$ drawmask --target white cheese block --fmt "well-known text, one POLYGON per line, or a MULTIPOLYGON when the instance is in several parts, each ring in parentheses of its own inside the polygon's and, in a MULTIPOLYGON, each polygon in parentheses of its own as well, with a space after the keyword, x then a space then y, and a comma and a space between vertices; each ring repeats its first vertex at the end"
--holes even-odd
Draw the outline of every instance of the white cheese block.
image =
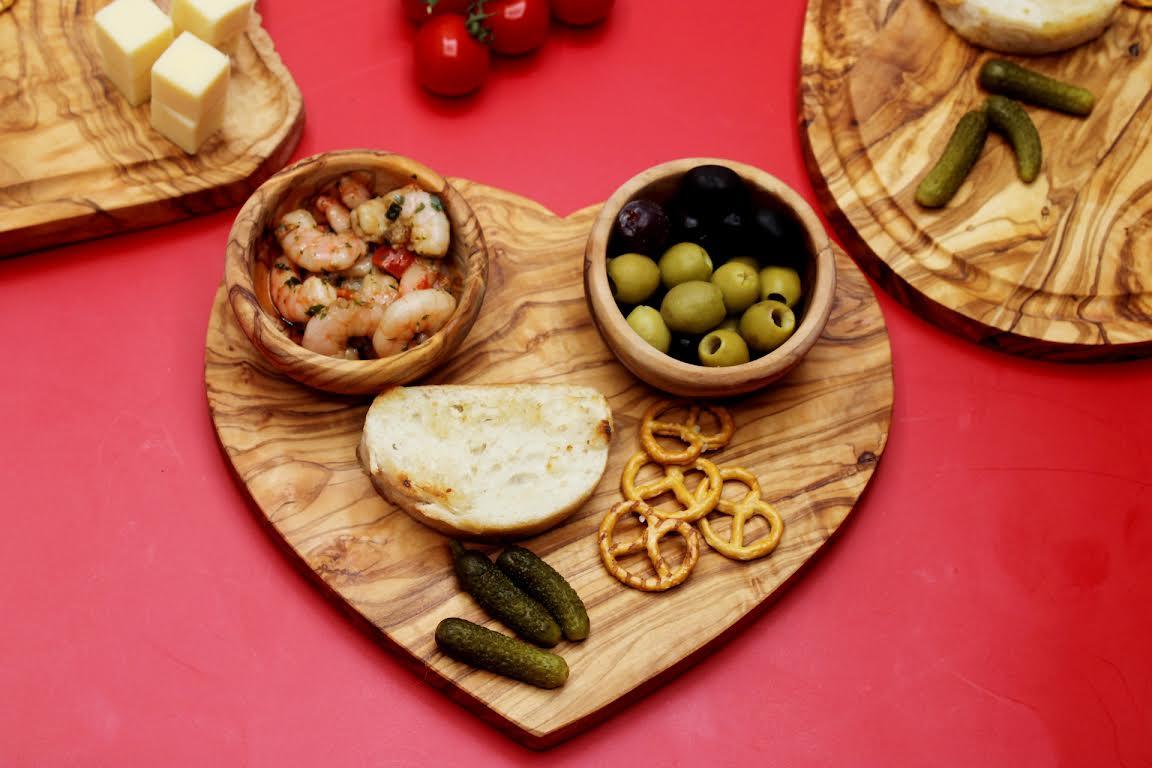
POLYGON ((1023 54, 1043 54, 1074 47, 1097 37, 1110 25, 1122 0, 935 0, 945 21, 964 38, 977 45, 999 51, 1023 54))
POLYGON ((105 73, 133 106, 143 103, 150 95, 150 71, 153 64, 173 41, 174 33, 172 22, 151 0, 115 0, 94 15, 95 37, 105 73))
POLYGON ((226 98, 230 74, 230 59, 218 50, 190 33, 184 31, 156 61, 151 71, 153 100, 184 117, 197 123, 205 115, 218 111, 226 98))
POLYGON ((150 105, 151 126, 190 155, 195 154, 209 137, 221 128, 223 121, 226 103, 221 103, 215 111, 206 113, 198 120, 187 117, 171 109, 153 98, 150 105))
POLYGON ((178 30, 190 32, 211 45, 221 47, 245 29, 253 4, 253 0, 173 0, 171 12, 172 19, 178 30))

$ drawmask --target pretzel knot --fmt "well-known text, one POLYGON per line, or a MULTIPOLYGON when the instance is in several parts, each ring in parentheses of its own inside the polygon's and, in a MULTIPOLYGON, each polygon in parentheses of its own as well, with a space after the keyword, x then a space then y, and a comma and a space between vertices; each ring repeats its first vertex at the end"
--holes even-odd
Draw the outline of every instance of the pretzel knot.
POLYGON ((681 584, 688 576, 699 558, 699 536, 691 525, 685 521, 661 517, 648 505, 642 501, 632 500, 618 503, 611 508, 601 523, 599 529, 599 550, 606 569, 616 578, 626 585, 639 590, 651 592, 664 591, 681 584), (634 513, 644 521, 645 529, 632 541, 621 543, 613 541, 613 533, 621 517, 629 513, 634 513), (678 534, 685 540, 686 550, 678 567, 674 571, 660 553, 660 541, 672 532, 678 534), (645 551, 655 571, 656 576, 644 576, 630 572, 619 563, 617 558, 645 551))
MULTIPOLYGON (((726 541, 717 535, 706 517, 699 520, 699 527, 709 545, 728 558, 745 561, 765 556, 772 552, 780 542, 783 530, 783 521, 772 505, 761 499, 761 490, 757 478, 744 468, 734 467, 720 468, 721 486, 728 481, 740 482, 748 488, 748 493, 738 500, 719 499, 714 510, 732 517, 730 539, 726 541), (744 533, 746 521, 757 515, 763 517, 770 527, 767 535, 750 544, 745 544, 744 533)), ((710 480, 705 480, 696 489, 696 498, 709 495, 712 489, 710 480)))
POLYGON ((655 509, 656 514, 664 518, 694 522, 711 512, 719 501, 723 486, 721 475, 716 465, 705 459, 697 458, 690 467, 662 466, 665 476, 636 486, 636 478, 643 467, 655 461, 645 452, 638 452, 632 456, 624 468, 621 478, 621 490, 626 499, 645 502, 671 492, 683 508, 672 513, 655 509), (694 470, 703 472, 705 476, 694 492, 689 490, 685 482, 685 472, 694 470))
POLYGON ((705 451, 715 451, 727 445, 734 433, 734 422, 728 411, 722 407, 708 404, 701 405, 683 400, 665 402, 658 401, 649 406, 641 419, 640 438, 642 446, 652 458, 661 463, 682 465, 691 464, 705 451), (718 421, 719 427, 717 433, 705 434, 701 432, 698 420, 702 410, 712 414, 718 421), (657 420, 661 414, 677 408, 687 408, 689 418, 683 423, 657 420), (665 448, 656 440, 657 436, 674 437, 685 443, 685 448, 679 451, 665 448))

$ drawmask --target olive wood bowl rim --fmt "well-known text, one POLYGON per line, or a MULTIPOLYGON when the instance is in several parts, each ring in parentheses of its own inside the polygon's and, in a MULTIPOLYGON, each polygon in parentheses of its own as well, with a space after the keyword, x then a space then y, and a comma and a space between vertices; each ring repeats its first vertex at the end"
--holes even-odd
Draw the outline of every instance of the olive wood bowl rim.
POLYGON ((436 368, 462 343, 478 317, 488 282, 488 253, 482 230, 469 203, 444 177, 419 161, 388 151, 368 149, 343 149, 319 153, 302 159, 274 174, 252 193, 235 218, 226 248, 225 281, 228 299, 239 326, 261 355, 282 373, 313 388, 340 394, 369 394, 422 377, 436 368), (309 351, 285 334, 281 319, 269 315, 258 299, 252 275, 259 239, 266 236, 267 225, 280 203, 297 188, 314 183, 316 179, 355 171, 369 171, 403 177, 441 198, 452 228, 453 249, 461 249, 463 284, 455 312, 445 326, 421 344, 391 357, 371 360, 349 360, 331 357, 309 351))
POLYGON ((744 394, 760 389, 776 381, 798 364, 821 336, 830 316, 835 293, 836 273, 834 250, 826 230, 814 210, 801 195, 777 177, 757 167, 728 159, 709 157, 690 157, 667 161, 643 170, 622 184, 602 206, 595 219, 585 248, 584 271, 585 296, 594 322, 603 339, 614 354, 632 373, 654 387, 676 395, 719 397, 744 394), (737 366, 711 367, 683 362, 663 353, 646 343, 630 328, 612 296, 606 268, 609 241, 617 214, 625 204, 653 185, 682 175, 693 167, 707 164, 721 165, 736 171, 744 180, 791 212, 805 231, 810 247, 816 282, 807 296, 803 317, 791 337, 779 347, 763 356, 737 366))

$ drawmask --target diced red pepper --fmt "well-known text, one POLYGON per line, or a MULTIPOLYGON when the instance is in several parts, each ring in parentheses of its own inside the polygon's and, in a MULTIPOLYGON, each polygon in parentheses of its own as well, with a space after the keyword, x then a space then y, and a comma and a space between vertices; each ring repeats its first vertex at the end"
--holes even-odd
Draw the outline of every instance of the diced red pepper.
POLYGON ((411 265, 416 257, 410 250, 402 248, 381 247, 374 252, 373 262, 376 267, 383 270, 398 279, 402 277, 404 273, 411 265))

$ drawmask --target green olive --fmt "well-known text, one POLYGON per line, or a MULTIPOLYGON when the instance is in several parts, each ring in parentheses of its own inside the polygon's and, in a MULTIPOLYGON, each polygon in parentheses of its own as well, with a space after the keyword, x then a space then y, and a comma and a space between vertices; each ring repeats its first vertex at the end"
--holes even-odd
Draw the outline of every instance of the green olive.
POLYGON ((664 286, 670 288, 688 281, 708 281, 713 271, 712 261, 706 250, 696 243, 682 242, 672 246, 666 250, 659 260, 659 270, 664 286))
POLYGON ((755 268, 742 263, 730 261, 717 269, 713 274, 711 280, 722 292, 725 306, 729 313, 741 313, 759 300, 760 284, 759 278, 755 268))
POLYGON ((750 348, 757 351, 766 352, 775 349, 787 340, 795 330, 796 320, 794 313, 786 304, 773 300, 766 300, 753 305, 742 316, 740 322, 740 334, 745 340, 750 348))
POLYGON ((720 367, 738 365, 748 362, 750 358, 748 346, 742 337, 736 331, 728 329, 717 329, 707 334, 700 342, 698 352, 701 364, 710 367, 720 367))
POLYGON ((747 255, 730 258, 726 263, 738 263, 747 265, 757 270, 760 268, 760 263, 756 257, 747 255))
POLYGON ((646 342, 661 352, 668 353, 671 342, 671 334, 660 312, 651 306, 641 305, 634 308, 626 318, 627 323, 646 342))
POLYGON ((729 329, 738 332, 739 328, 739 323, 740 317, 737 315, 730 315, 713 330, 729 329))
POLYGON ((677 285, 668 291, 661 304, 660 313, 669 329, 676 332, 700 334, 710 331, 723 321, 726 315, 721 290, 710 282, 698 281, 688 281, 677 285))
POLYGON ((637 253, 625 253, 607 261, 607 271, 614 297, 617 301, 628 304, 638 304, 644 301, 656 291, 660 281, 660 271, 655 261, 648 257, 637 253))
POLYGON ((759 272, 760 292, 760 300, 774 299, 781 302, 790 307, 794 307, 803 295, 802 290, 801 280, 796 270, 787 267, 777 266, 767 266, 759 272))

